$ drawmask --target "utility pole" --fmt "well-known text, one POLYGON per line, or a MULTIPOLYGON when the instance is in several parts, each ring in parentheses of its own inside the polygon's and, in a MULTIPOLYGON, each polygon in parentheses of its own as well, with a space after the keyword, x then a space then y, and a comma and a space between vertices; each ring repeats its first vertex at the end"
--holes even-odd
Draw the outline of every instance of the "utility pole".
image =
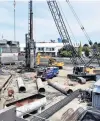
POLYGON ((3 39, 3 33, 2 35, 2 41, 3 39))
POLYGON ((15 18, 16 20, 15 15, 15 8, 16 4, 15 0, 14 1, 14 41, 16 41, 16 27, 15 18))

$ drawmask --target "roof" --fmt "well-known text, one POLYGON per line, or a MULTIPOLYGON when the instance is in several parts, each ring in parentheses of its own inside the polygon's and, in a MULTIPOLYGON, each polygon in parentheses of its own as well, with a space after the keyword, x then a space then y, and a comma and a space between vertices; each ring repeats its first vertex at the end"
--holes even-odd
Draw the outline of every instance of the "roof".
POLYGON ((63 43, 36 43, 36 47, 63 47, 63 43))
POLYGON ((94 87, 93 92, 100 93, 100 79, 94 83, 94 87))
POLYGON ((97 86, 99 86, 100 88, 100 79, 97 81, 96 81, 94 85, 97 86))
POLYGON ((100 79, 94 83, 94 87, 93 92, 100 93, 100 79))
MULTIPOLYGON (((63 43, 59 43, 55 42, 56 43, 48 42, 43 42, 39 43, 41 42, 36 42, 36 47, 63 47, 65 45, 63 43)), ((76 46, 74 47, 79 47, 79 44, 76 43, 72 45, 76 46)))
POLYGON ((93 92, 98 93, 100 93, 100 87, 99 86, 95 86, 97 87, 94 87, 93 92))
POLYGON ((97 81, 100 80, 100 75, 96 75, 96 79, 97 81))

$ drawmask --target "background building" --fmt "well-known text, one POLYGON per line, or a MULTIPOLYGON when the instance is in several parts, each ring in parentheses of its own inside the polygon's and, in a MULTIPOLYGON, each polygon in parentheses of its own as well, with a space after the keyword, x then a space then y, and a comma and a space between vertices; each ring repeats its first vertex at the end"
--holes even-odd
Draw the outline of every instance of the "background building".
MULTIPOLYGON (((61 49, 63 47, 63 43, 53 42, 37 42, 36 45, 36 53, 39 53, 47 55, 56 56, 57 56, 59 49, 61 49)), ((75 43, 72 45, 76 48, 78 48, 80 44, 81 43, 75 43)))
POLYGON ((4 40, 0 40, 0 63, 4 64, 9 63, 16 63, 14 62, 18 61, 18 54, 20 51, 19 42, 17 41, 10 41, 3 39, 4 40))

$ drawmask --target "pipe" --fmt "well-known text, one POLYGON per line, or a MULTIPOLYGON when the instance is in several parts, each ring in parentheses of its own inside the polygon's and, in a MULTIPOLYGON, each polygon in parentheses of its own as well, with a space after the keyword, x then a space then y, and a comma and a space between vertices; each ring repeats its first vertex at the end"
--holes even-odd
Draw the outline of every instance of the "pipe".
POLYGON ((66 95, 71 94, 73 92, 72 89, 68 88, 69 87, 65 88, 67 87, 56 82, 53 82, 53 83, 49 81, 48 80, 48 84, 62 93, 66 95))
POLYGON ((19 89, 19 92, 25 92, 26 91, 26 87, 25 86, 22 78, 20 77, 18 77, 17 80, 18 85, 19 89))
POLYGON ((75 111, 71 108, 70 108, 65 112, 64 112, 61 118, 61 121, 66 121, 74 112, 75 111))
POLYGON ((86 83, 86 79, 82 77, 78 77, 79 81, 79 83, 84 84, 86 83))
POLYGON ((42 112, 42 113, 36 115, 39 116, 37 117, 32 115, 31 117, 30 115, 30 119, 29 117, 30 121, 44 121, 43 119, 48 119, 50 117, 53 115, 62 108, 69 103, 74 99, 78 97, 80 93, 80 90, 77 90, 75 91, 68 96, 58 102, 47 109, 43 111, 42 112), (40 120, 40 118, 37 118, 40 117, 43 118, 40 120))
POLYGON ((34 102, 29 103, 17 108, 16 111, 17 116, 20 117, 24 116, 24 115, 28 114, 33 111, 37 110, 41 107, 45 106, 46 102, 46 97, 43 98, 38 100, 34 102))
POLYGON ((81 107, 80 107, 74 112, 73 113, 71 116, 70 115, 68 119, 67 117, 67 121, 78 121, 79 118, 82 113, 84 113, 84 109, 81 107))
POLYGON ((38 92, 43 93, 41 92, 45 92, 45 89, 42 81, 41 78, 37 78, 36 80, 38 91, 38 92))

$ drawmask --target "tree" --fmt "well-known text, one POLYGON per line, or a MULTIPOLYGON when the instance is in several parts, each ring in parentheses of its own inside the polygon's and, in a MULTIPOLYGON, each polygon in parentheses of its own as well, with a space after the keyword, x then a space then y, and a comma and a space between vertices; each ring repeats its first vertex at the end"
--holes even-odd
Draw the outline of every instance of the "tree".
POLYGON ((100 43, 98 43, 98 47, 100 47, 100 43))
POLYGON ((90 39, 89 43, 91 47, 93 44, 93 43, 90 39))
POLYGON ((60 55, 63 57, 71 57, 72 56, 72 52, 70 51, 68 51, 64 50, 66 51, 61 51, 60 55))
POLYGON ((84 44, 83 47, 89 47, 89 45, 88 44, 84 44))
POLYGON ((95 51, 98 47, 98 43, 96 41, 93 45, 93 49, 95 49, 95 51))
POLYGON ((82 47, 82 51, 84 51, 85 56, 88 57, 89 55, 90 49, 88 44, 84 44, 83 49, 82 47))
POLYGON ((82 49, 84 52, 86 57, 90 56, 89 55, 90 49, 88 46, 83 46, 83 49, 82 49))
POLYGON ((89 57, 89 52, 90 52, 88 48, 85 50, 85 56, 88 57, 89 57))
POLYGON ((78 49, 78 54, 81 58, 82 54, 82 46, 80 41, 80 45, 78 49))

